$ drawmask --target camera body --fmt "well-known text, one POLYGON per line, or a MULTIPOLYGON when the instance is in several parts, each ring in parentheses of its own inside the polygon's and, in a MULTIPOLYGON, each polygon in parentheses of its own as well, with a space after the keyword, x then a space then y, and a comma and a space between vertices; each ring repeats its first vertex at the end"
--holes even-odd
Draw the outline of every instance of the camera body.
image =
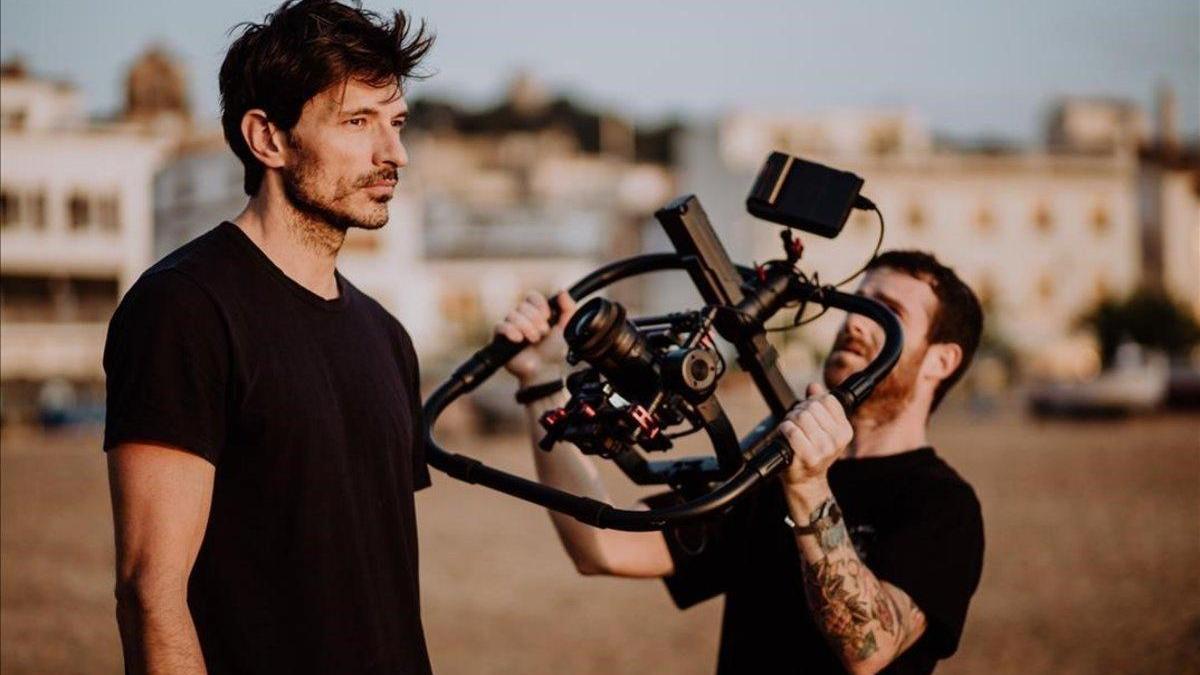
POLYGON ((762 167, 746 201, 746 206, 749 213, 759 218, 829 238, 838 236, 852 209, 861 204, 859 194, 864 182, 859 176, 778 152, 772 152, 762 167))
POLYGON ((569 375, 566 385, 572 396, 569 406, 546 412, 540 421, 547 432, 540 445, 547 450, 557 441, 571 441, 585 453, 613 457, 634 444, 648 451, 668 451, 673 445, 665 430, 686 421, 701 424, 690 407, 712 396, 724 364, 707 335, 712 321, 700 312, 688 312, 630 322, 622 305, 597 296, 579 308, 563 330, 570 349, 568 360, 572 365, 583 361, 590 365, 569 375))

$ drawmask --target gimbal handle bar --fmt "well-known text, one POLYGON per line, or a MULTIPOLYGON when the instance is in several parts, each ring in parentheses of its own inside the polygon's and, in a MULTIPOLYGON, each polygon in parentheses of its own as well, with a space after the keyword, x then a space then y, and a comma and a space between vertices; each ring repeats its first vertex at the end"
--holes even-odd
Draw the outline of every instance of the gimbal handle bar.
MULTIPOLYGON (((448 405, 462 395, 474 389, 526 346, 498 334, 489 345, 477 351, 429 396, 423 407, 427 461, 433 467, 465 482, 478 484, 571 516, 589 525, 629 531, 659 530, 671 524, 715 514, 792 460, 788 443, 770 435, 756 444, 758 448, 734 475, 705 495, 676 506, 646 511, 619 509, 601 501, 575 495, 493 468, 475 459, 443 450, 433 438, 432 429, 437 418, 448 405)), ((878 356, 862 371, 851 376, 832 391, 848 412, 857 406, 895 364, 902 350, 903 336, 899 321, 885 306, 872 300, 826 288, 803 286, 802 290, 823 304, 866 316, 881 325, 885 332, 885 343, 878 356)), ((569 289, 570 296, 577 300, 625 278, 656 271, 687 268, 688 258, 675 253, 644 254, 616 261, 590 273, 569 289)), ((551 325, 556 324, 559 314, 558 303, 552 303, 551 325)), ((752 274, 752 270, 739 266, 742 275, 752 274)))

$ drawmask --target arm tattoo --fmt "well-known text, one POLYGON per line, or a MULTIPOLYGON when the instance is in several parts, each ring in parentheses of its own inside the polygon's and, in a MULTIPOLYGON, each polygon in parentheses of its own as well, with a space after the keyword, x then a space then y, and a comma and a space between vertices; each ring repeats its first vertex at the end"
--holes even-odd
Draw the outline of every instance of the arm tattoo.
POLYGON ((913 615, 920 612, 905 595, 901 602, 895 593, 890 592, 859 559, 852 546, 844 523, 836 515, 834 500, 829 498, 810 514, 809 521, 815 532, 816 547, 801 545, 802 563, 807 601, 816 623, 836 650, 852 661, 862 661, 879 651, 881 639, 897 645, 897 653, 906 646, 913 615))
MULTIPOLYGON (((833 558, 827 556, 813 563, 805 562, 806 597, 819 626, 825 634, 835 645, 851 655, 857 660, 863 660, 875 653, 878 647, 872 626, 881 605, 876 598, 867 598, 863 590, 863 581, 860 562, 833 558)), ((881 628, 894 627, 894 615, 889 611, 885 611, 883 619, 878 622, 881 628)))

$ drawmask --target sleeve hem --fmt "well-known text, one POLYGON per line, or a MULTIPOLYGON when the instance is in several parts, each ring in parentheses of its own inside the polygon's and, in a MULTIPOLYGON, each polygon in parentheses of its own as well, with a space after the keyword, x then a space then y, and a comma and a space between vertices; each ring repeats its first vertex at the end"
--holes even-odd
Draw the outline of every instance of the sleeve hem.
MULTIPOLYGON (((712 525, 700 524, 669 528, 661 532, 676 571, 662 580, 674 604, 682 611, 724 593, 725 580, 715 559, 717 552, 711 549, 717 546, 712 525), (686 545, 680 538, 689 538, 686 545)), ((652 509, 679 503, 679 497, 674 492, 651 495, 641 501, 652 509)))
POLYGON ((148 430, 144 431, 120 430, 110 432, 106 430, 103 446, 103 450, 107 452, 121 444, 128 443, 142 443, 165 446, 200 457, 215 466, 218 454, 211 444, 200 441, 195 438, 186 435, 159 430, 148 430))

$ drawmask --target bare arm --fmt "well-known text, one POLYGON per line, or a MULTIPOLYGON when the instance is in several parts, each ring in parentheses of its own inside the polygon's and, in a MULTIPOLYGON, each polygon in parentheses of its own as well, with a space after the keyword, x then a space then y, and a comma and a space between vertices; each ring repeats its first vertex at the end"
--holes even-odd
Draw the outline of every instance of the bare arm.
POLYGON ((797 536, 808 604, 814 620, 849 671, 856 673, 876 673, 916 642, 926 628, 925 616, 908 595, 895 586, 879 580, 859 558, 850 541, 844 522, 830 518, 830 512, 836 503, 831 493, 799 519, 798 515, 814 497, 800 498, 789 496, 789 508, 797 525, 816 523, 821 532, 797 536))
MULTIPOLYGON (((564 548, 581 574, 647 578, 670 576, 675 571, 663 534, 656 532, 627 532, 593 527, 561 513, 550 511, 550 516, 564 548)), ((566 293, 559 295, 560 306, 565 303, 565 310, 557 326, 552 330, 548 323, 549 305, 540 294, 532 293, 495 329, 514 340, 528 340, 537 346, 526 349, 506 366, 523 386, 545 382, 559 376, 558 365, 552 362, 566 353, 561 331, 574 307, 566 293)), ((540 482, 565 491, 605 502, 611 502, 595 465, 575 447, 566 443, 557 443, 549 453, 536 447, 545 433, 538 422, 541 413, 564 404, 568 398, 564 391, 553 396, 527 405, 526 412, 530 428, 536 472, 540 482)))
POLYGON ((204 534, 210 506, 215 468, 207 460, 175 448, 144 443, 125 443, 108 451, 108 464, 116 543, 116 585, 117 615, 127 672, 138 674, 179 673, 192 674, 205 673, 205 664, 187 602, 187 583, 204 534))
POLYGON ((810 398, 790 413, 780 428, 796 454, 783 477, 786 499, 790 515, 795 524, 815 531, 796 535, 807 602, 815 622, 848 671, 855 673, 876 673, 913 645, 926 629, 926 618, 909 596, 897 587, 882 581, 859 559, 836 508, 836 502, 827 482, 827 470, 851 440, 853 432, 840 406, 834 398, 819 388, 810 387, 810 398))
MULTIPOLYGON (((663 536, 657 532, 629 532, 593 527, 557 511, 548 511, 563 545, 580 573, 587 575, 602 574, 625 577, 650 578, 670 576, 675 570, 663 536)), ((541 450, 536 446, 545 433, 538 422, 540 415, 548 409, 565 404, 568 396, 561 392, 555 396, 527 406, 536 471, 540 482, 565 491, 610 503, 596 467, 578 448, 566 443, 557 443, 549 453, 541 450)))

